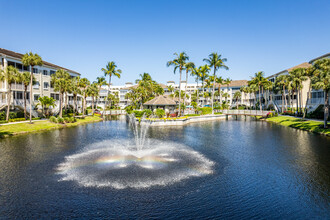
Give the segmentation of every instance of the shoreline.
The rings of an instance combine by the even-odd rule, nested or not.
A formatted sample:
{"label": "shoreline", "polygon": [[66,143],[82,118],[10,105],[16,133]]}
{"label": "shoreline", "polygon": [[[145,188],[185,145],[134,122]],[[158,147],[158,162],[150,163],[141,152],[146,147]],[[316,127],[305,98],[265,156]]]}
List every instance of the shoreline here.
{"label": "shoreline", "polygon": [[25,123],[20,123],[2,126],[0,124],[0,139],[19,135],[49,131],[57,129],[61,129],[65,128],[74,127],[85,124],[99,122],[104,120],[100,117],[96,116],[88,116],[84,119],[77,119],[77,122],[74,123],[60,124],[53,123],[48,120],[43,120],[34,122],[33,124]]}
{"label": "shoreline", "polygon": [[283,126],[301,130],[306,131],[325,136],[330,137],[330,128],[326,129],[322,128],[323,124],[323,122],[311,120],[301,120],[303,119],[287,116],[276,116],[278,117],[273,117],[265,119],[261,118],[257,119],[260,120],[265,121],[270,123],[277,124]]}

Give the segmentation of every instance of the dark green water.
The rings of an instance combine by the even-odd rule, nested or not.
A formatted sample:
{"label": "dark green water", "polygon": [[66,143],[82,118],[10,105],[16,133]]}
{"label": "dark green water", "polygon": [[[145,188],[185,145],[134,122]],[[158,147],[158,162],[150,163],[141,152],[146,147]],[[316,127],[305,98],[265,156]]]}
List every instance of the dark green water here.
{"label": "dark green water", "polygon": [[[120,219],[144,219],[148,218],[171,219],[330,219],[330,138],[273,124],[247,119],[209,122],[179,127],[149,128],[148,136],[162,143],[183,145],[214,162],[211,175],[194,176],[163,186],[153,186],[141,189],[131,188],[117,189],[109,187],[83,187],[75,181],[60,181],[62,177],[57,172],[58,165],[65,161],[68,156],[83,152],[85,148],[99,142],[116,143],[120,140],[132,140],[132,132],[125,121],[117,120],[85,125],[79,127],[14,137],[0,140],[0,219],[48,219],[52,218],[63,219],[81,218]],[[108,173],[110,179],[112,173]]]}

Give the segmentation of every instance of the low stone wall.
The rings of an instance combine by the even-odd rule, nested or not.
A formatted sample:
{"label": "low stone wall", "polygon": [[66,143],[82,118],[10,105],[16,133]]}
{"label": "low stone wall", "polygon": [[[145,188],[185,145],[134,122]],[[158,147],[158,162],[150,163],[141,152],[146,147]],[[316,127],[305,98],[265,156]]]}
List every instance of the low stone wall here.
{"label": "low stone wall", "polygon": [[166,119],[168,120],[161,119],[157,119],[151,120],[144,123],[150,123],[150,126],[182,126],[191,123],[208,121],[219,120],[224,120],[229,117],[231,117],[232,116],[220,115],[205,115],[203,116],[199,116],[189,117],[185,119]]}

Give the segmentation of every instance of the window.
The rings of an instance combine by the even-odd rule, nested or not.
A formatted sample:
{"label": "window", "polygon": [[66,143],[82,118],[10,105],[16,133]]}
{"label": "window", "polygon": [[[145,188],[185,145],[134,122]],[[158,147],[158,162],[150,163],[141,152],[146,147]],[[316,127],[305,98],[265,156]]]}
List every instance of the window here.
{"label": "window", "polygon": [[40,95],[39,94],[35,94],[34,96],[34,100],[37,101],[39,99]]}
{"label": "window", "polygon": [[56,73],[54,72],[56,71],[50,70],[50,71],[50,76]]}
{"label": "window", "polygon": [[26,71],[30,71],[30,67],[28,66],[23,66],[23,70]]}
{"label": "window", "polygon": [[56,99],[54,100],[59,100],[59,94],[57,94],[51,93],[51,98]]}
{"label": "window", "polygon": [[16,63],[16,68],[20,71],[24,70],[23,69],[23,65],[19,63]]}
{"label": "window", "polygon": [[23,98],[23,92],[21,91],[14,91],[13,93],[13,97],[14,99],[18,99],[22,100]]}
{"label": "window", "polygon": [[33,88],[35,89],[39,89],[40,83],[38,82],[36,82],[34,86],[33,84]]}
{"label": "window", "polygon": [[43,70],[43,75],[48,75],[48,71],[47,70]]}
{"label": "window", "polygon": [[44,82],[44,89],[47,89],[47,91],[49,87],[49,83],[48,82]]}
{"label": "window", "polygon": [[38,74],[38,69],[37,68],[33,68],[33,73]]}

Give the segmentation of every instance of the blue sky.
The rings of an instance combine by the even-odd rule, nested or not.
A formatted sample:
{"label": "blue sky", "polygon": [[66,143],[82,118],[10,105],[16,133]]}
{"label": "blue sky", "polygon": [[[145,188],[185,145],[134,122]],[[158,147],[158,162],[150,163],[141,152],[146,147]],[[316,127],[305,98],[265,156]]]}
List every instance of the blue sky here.
{"label": "blue sky", "polygon": [[114,79],[114,84],[118,85],[129,81],[134,82],[142,72],[148,72],[156,80],[163,83],[169,80],[178,81],[179,75],[173,73],[173,68],[166,67],[166,62],[174,58],[173,53],[185,51],[196,65],[204,64],[202,60],[212,52],[218,52],[228,60],[229,71],[221,70],[218,74],[233,79],[249,79],[256,71],[264,71],[267,76],[324,54],[330,52],[330,0],[220,0],[216,1],[206,0],[193,0],[185,1],[181,0],[133,1],[97,1],[70,0],[44,1],[32,0],[28,1],[0,0],[1,27],[0,32],[0,47],[22,53],[32,51],[41,55],[44,60],[79,72],[92,81],[98,76],[102,76],[101,68],[105,66],[108,61],[115,61],[119,68],[123,71],[121,79]]}

